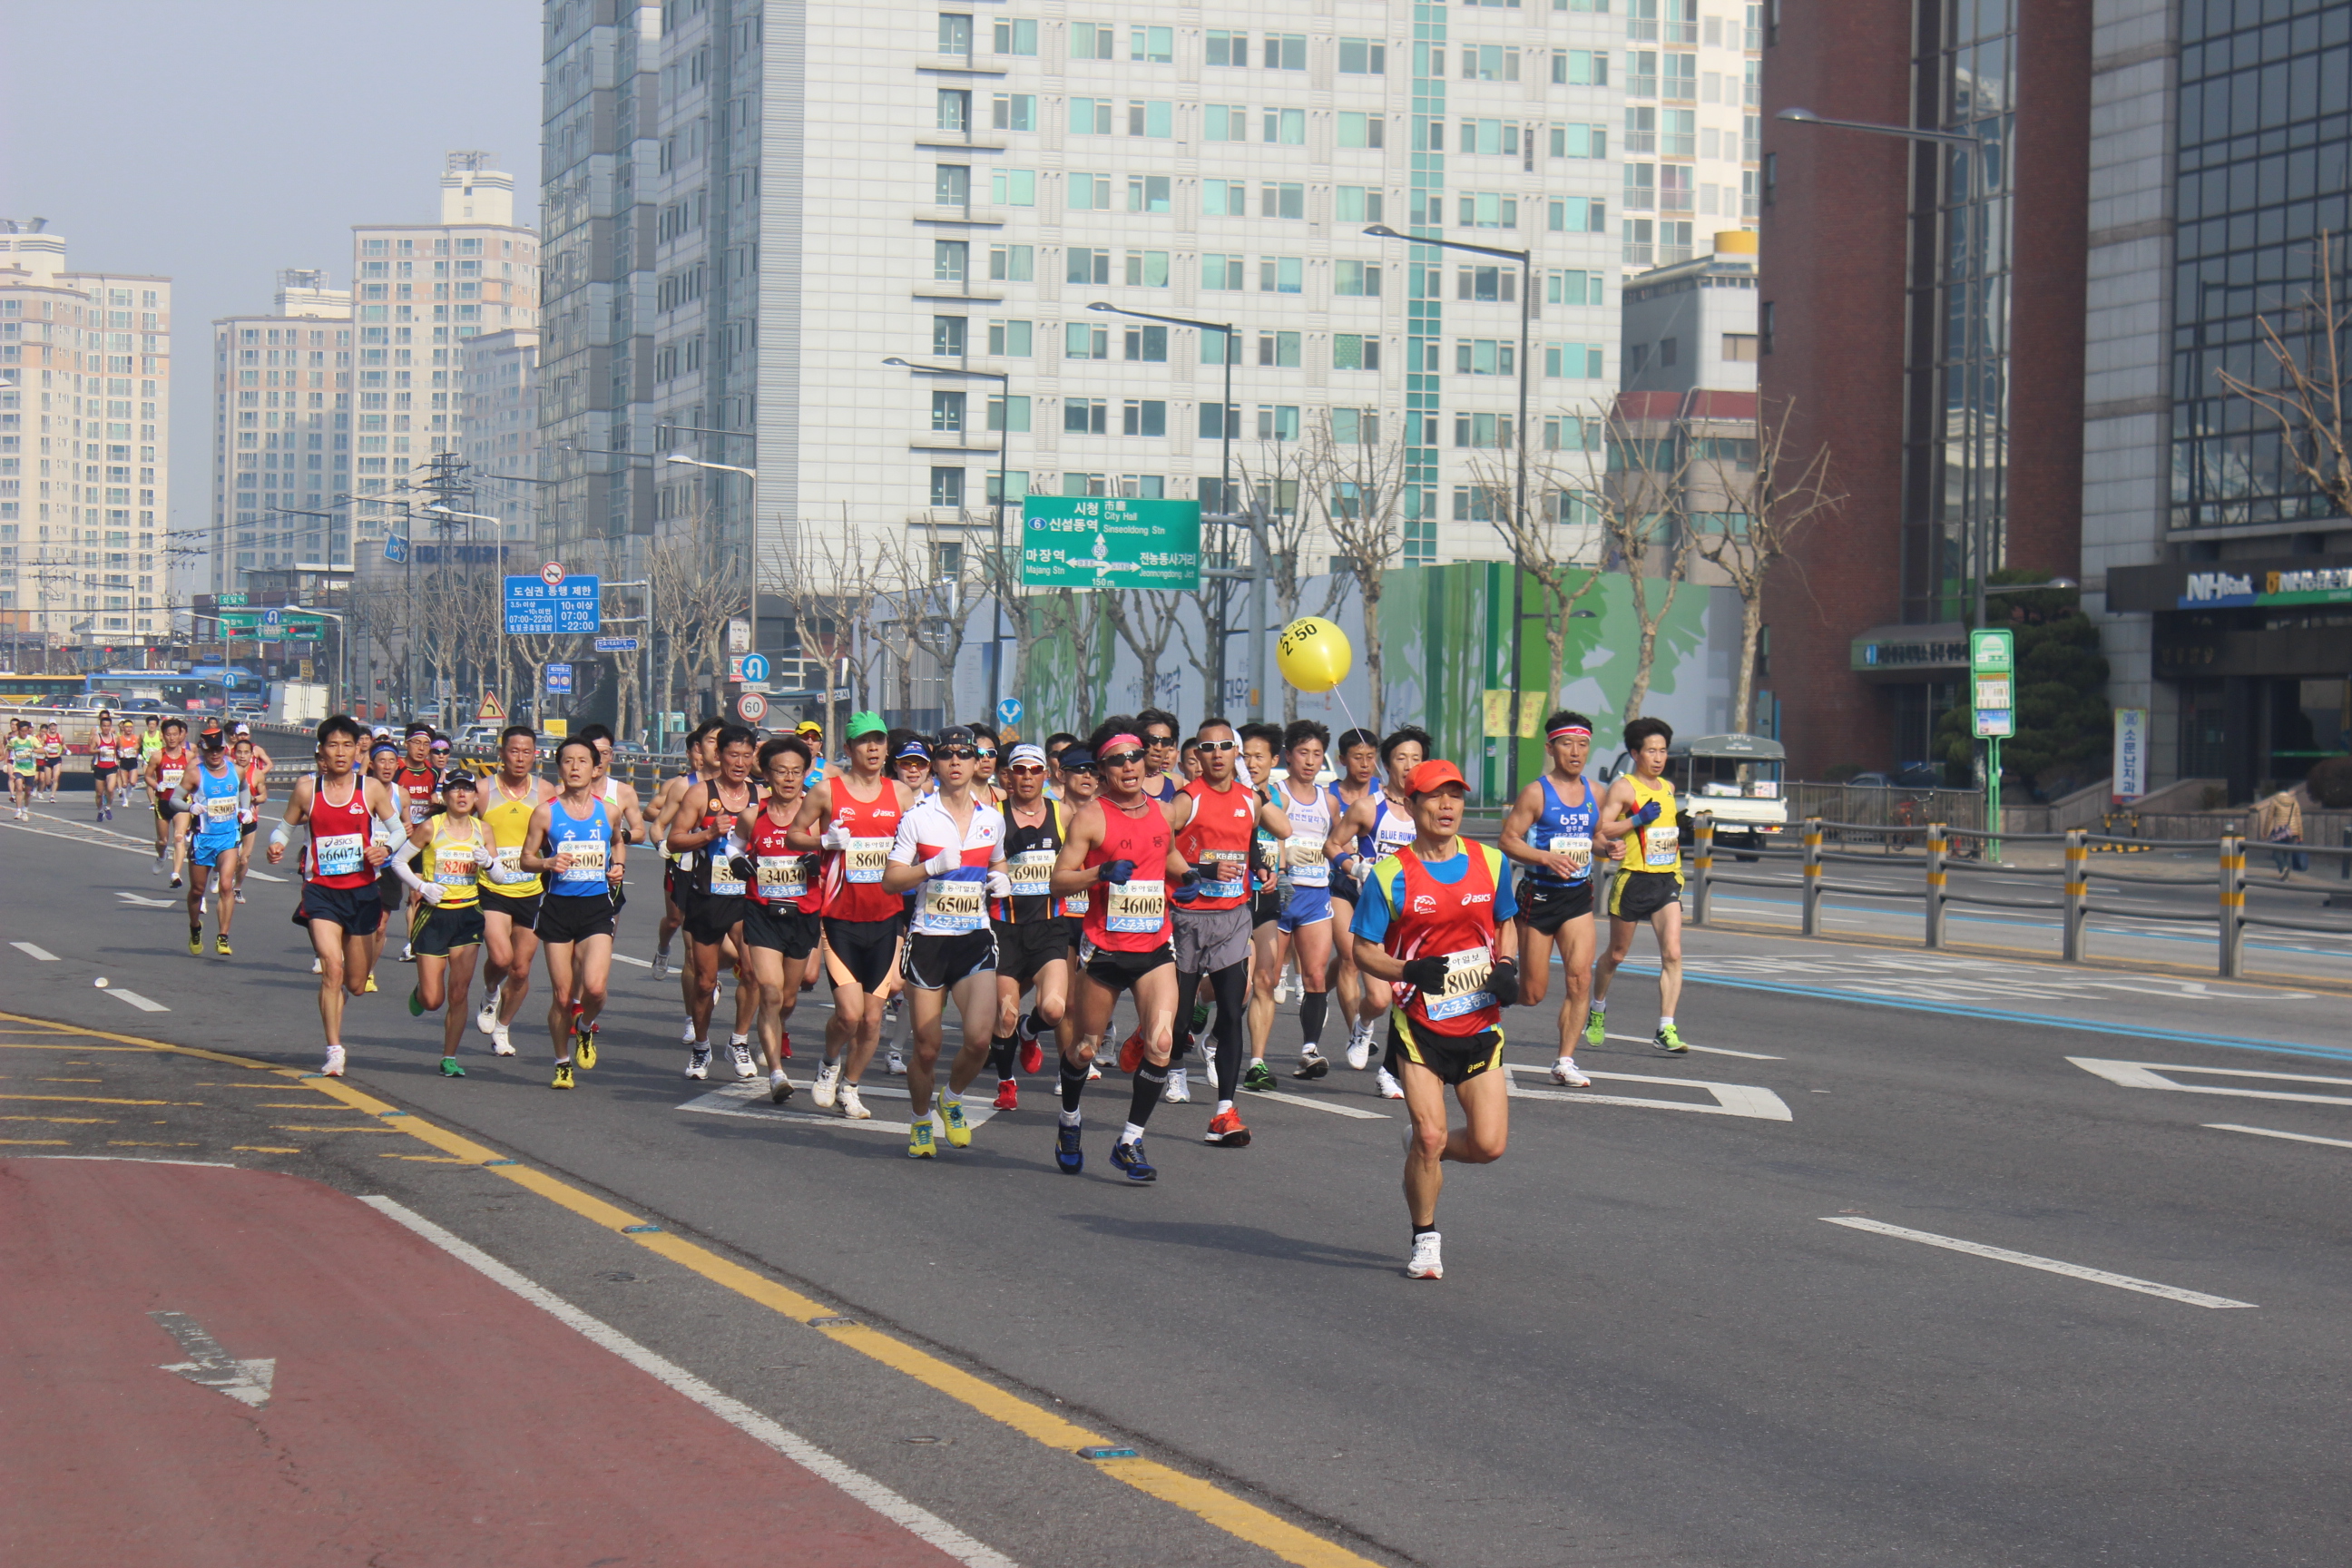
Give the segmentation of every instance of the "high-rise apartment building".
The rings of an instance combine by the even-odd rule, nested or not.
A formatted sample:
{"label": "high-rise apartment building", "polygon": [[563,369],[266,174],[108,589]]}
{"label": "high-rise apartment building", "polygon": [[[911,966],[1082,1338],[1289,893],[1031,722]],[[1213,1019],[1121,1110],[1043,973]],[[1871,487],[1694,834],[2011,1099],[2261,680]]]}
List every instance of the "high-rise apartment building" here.
{"label": "high-rise apartment building", "polygon": [[171,280],[161,277],[76,269],[68,265],[66,239],[35,218],[0,221],[0,607],[11,629],[51,643],[104,647],[156,641],[170,631],[169,473]]}
{"label": "high-rise apartment building", "polygon": [[536,538],[541,472],[538,398],[539,331],[512,329],[459,341],[462,393],[460,452],[469,466],[466,477],[476,485],[471,510],[499,518],[499,537],[500,543],[528,542]]}
{"label": "high-rise apartment building", "polygon": [[[1617,60],[1625,103],[1622,129],[1622,266],[1627,275],[1705,256],[1710,237],[1718,231],[1755,227],[1759,213],[1761,73],[1764,3],[1723,4],[1717,0],[1621,0],[1625,47]],[[1605,0],[1577,0],[1577,9],[1606,10]],[[1570,58],[1567,69],[1605,70]]]}
{"label": "high-rise apartment building", "polygon": [[[1162,19],[1119,7],[765,6],[757,0],[551,0],[546,10],[548,327],[542,413],[556,527],[576,533],[649,533],[698,518],[747,551],[767,582],[789,569],[794,531],[814,527],[947,544],[988,517],[1000,437],[1010,437],[1009,491],[1223,500],[1221,443],[1230,428],[1243,471],[1262,475],[1312,437],[1394,450],[1406,563],[1502,554],[1475,474],[1507,459],[1515,434],[1521,311],[1517,261],[1367,236],[1370,226],[1530,255],[1532,411],[1604,401],[1613,378],[1626,17],[1584,5],[1212,4]],[[1232,325],[1231,334],[1118,315],[1096,306]],[[881,363],[892,355],[963,374],[920,377]],[[659,461],[673,451],[758,476]]]}
{"label": "high-rise apartment building", "polygon": [[280,270],[270,312],[219,319],[213,323],[214,367],[213,464],[206,590],[215,595],[246,591],[247,572],[350,566],[348,520],[340,500],[351,490],[352,342],[350,292],[331,288],[324,270],[296,268]]}

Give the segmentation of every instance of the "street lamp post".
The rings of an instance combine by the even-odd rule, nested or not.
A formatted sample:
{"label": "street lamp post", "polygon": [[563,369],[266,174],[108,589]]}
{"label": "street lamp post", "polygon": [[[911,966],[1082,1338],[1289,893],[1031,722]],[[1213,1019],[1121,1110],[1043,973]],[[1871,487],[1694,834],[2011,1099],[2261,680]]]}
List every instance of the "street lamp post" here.
{"label": "street lamp post", "polygon": [[[997,559],[992,577],[992,596],[995,607],[991,648],[991,711],[995,713],[1004,693],[1003,664],[1007,616],[1003,590],[1005,578],[1013,568],[1006,554],[1005,517],[1009,496],[1010,374],[1005,373],[915,363],[897,355],[884,359],[885,365],[906,369],[916,376],[992,380],[1000,384],[1003,404],[1000,419],[999,464],[993,515]],[[952,671],[948,671],[942,707],[951,705]],[[833,718],[829,712],[824,719],[829,725]]]}
{"label": "street lamp post", "polygon": [[1507,778],[1509,796],[1515,799],[1519,786],[1519,752],[1517,721],[1523,648],[1523,592],[1525,571],[1521,543],[1528,525],[1527,493],[1528,453],[1529,373],[1532,300],[1532,251],[1484,246],[1436,237],[1408,235],[1385,225],[1374,225],[1362,231],[1368,236],[1515,260],[1521,268],[1516,443],[1517,448],[1514,508],[1512,618],[1510,687],[1511,709],[1506,719]]}
{"label": "street lamp post", "polygon": [[[504,519],[486,514],[480,514],[451,509],[444,503],[434,502],[417,509],[436,521],[450,521],[460,520],[502,525]],[[445,707],[443,711],[444,728],[454,729],[449,712]],[[503,684],[504,671],[504,636],[500,638],[501,658],[500,683]],[[414,561],[413,541],[409,554]],[[454,682],[451,701],[456,700]],[[503,549],[501,545],[500,558],[503,563]],[[446,549],[446,540],[443,548]]]}

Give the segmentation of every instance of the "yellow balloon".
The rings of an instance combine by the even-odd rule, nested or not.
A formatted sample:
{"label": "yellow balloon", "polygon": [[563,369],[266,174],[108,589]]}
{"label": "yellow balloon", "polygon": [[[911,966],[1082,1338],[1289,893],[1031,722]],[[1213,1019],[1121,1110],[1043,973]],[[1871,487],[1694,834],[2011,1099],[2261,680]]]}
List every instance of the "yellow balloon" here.
{"label": "yellow balloon", "polygon": [[1309,616],[1292,622],[1282,630],[1277,646],[1277,664],[1283,677],[1302,692],[1318,693],[1331,690],[1344,680],[1352,667],[1352,647],[1343,630],[1325,618]]}

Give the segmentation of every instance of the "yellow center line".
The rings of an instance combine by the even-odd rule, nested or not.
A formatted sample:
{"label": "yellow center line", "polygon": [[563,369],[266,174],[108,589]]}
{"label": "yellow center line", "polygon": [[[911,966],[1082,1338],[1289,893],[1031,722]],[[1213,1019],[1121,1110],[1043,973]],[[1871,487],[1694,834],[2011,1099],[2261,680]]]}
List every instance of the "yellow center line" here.
{"label": "yellow center line", "polygon": [[290,1154],[303,1152],[301,1149],[295,1147],[272,1146],[234,1145],[231,1152],[245,1152],[275,1154]]}
{"label": "yellow center line", "polygon": [[[462,1163],[478,1165],[774,1312],[814,1327],[835,1343],[894,1369],[1071,1459],[1185,1511],[1299,1568],[1374,1568],[1370,1562],[1208,1481],[1150,1458],[1078,1459],[1077,1447],[1108,1446],[1109,1439],[884,1331],[857,1322],[814,1322],[840,1313],[691,1241],[656,1229],[637,1215],[414,1115],[404,1113],[383,1129],[278,1127],[279,1131],[379,1131],[404,1132]],[[83,1033],[139,1047],[184,1055],[298,1079],[346,1108],[381,1116],[399,1109],[340,1080],[304,1075],[299,1070],[194,1047],[93,1030]],[[0,1014],[0,1023],[26,1021]]]}
{"label": "yellow center line", "polygon": [[26,1121],[56,1124],[110,1124],[116,1119],[109,1118],[16,1115],[0,1115],[0,1121]]}
{"label": "yellow center line", "polygon": [[60,1139],[0,1139],[0,1146],[69,1146],[70,1141]]}
{"label": "yellow center line", "polygon": [[84,1096],[33,1094],[0,1094],[0,1101],[57,1102],[131,1106],[201,1106],[203,1102],[176,1102],[161,1100],[133,1099]]}

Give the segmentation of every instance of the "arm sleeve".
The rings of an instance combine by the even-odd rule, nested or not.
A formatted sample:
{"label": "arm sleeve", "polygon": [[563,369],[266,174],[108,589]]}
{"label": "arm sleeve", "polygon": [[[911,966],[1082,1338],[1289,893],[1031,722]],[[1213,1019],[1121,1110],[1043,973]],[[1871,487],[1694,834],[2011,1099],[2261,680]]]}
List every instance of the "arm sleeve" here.
{"label": "arm sleeve", "polygon": [[1391,921],[1391,887],[1388,879],[1378,875],[1377,868],[1375,874],[1367,878],[1361,889],[1350,931],[1351,935],[1376,942],[1383,942]]}

